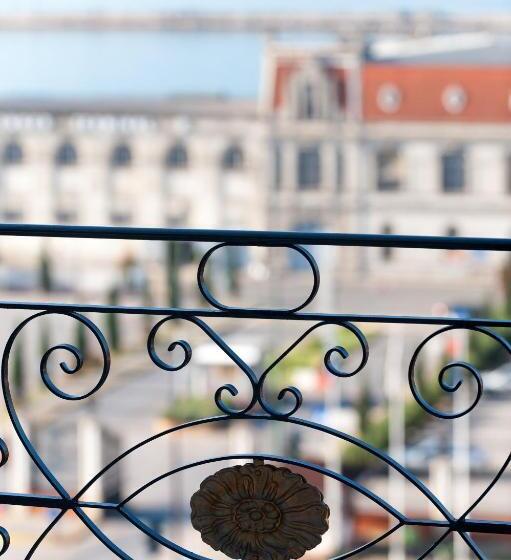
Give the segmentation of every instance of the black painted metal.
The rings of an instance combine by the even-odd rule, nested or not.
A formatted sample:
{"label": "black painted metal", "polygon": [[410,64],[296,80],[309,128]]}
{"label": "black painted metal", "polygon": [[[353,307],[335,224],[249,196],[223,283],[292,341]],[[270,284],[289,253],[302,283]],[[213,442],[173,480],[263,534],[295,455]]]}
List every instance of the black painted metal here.
{"label": "black painted metal", "polygon": [[[128,560],[130,556],[104,533],[87,512],[92,509],[114,510],[157,543],[191,560],[207,560],[163,536],[139,518],[128,505],[135,497],[161,480],[193,467],[228,460],[252,460],[256,458],[306,468],[331,478],[359,492],[379,506],[395,519],[395,524],[384,534],[359,548],[335,557],[340,560],[357,556],[377,545],[403,526],[417,526],[441,529],[439,537],[418,559],[427,558],[452,533],[458,533],[477,558],[486,558],[472,538],[473,533],[511,535],[511,524],[495,520],[475,520],[468,517],[496,485],[511,462],[511,453],[488,486],[461,517],[454,516],[426,485],[386,453],[349,434],[296,416],[304,400],[298,388],[290,386],[282,388],[277,398],[291,397],[292,405],[281,411],[267,401],[264,389],[268,374],[313,331],[326,325],[334,325],[354,335],[360,347],[361,362],[351,371],[344,371],[334,364],[334,358],[342,360],[348,357],[348,351],[340,345],[325,351],[324,364],[327,371],[340,378],[356,375],[365,367],[369,354],[369,344],[364,334],[354,323],[389,323],[437,325],[438,329],[419,344],[412,357],[408,373],[410,390],[417,403],[431,415],[446,420],[461,417],[471,412],[478,404],[484,391],[483,377],[472,364],[460,361],[447,364],[438,374],[438,384],[444,392],[455,393],[464,381],[450,383],[446,375],[453,367],[464,371],[474,380],[477,390],[473,401],[463,410],[444,412],[431,405],[422,395],[416,379],[416,364],[422,350],[431,339],[445,332],[460,329],[475,331],[491,338],[511,354],[511,343],[490,328],[511,327],[511,320],[447,317],[356,315],[304,312],[300,311],[315,299],[320,284],[320,270],[312,254],[301,244],[349,246],[511,251],[511,239],[497,239],[309,233],[150,229],[146,228],[80,227],[32,225],[0,225],[0,235],[9,236],[195,241],[212,243],[198,266],[197,276],[198,286],[205,299],[215,309],[184,309],[85,305],[0,301],[0,308],[30,310],[35,312],[20,323],[9,337],[2,355],[1,380],[5,404],[14,430],[33,462],[55,491],[55,496],[0,493],[0,504],[47,508],[60,511],[32,546],[26,557],[31,559],[40,545],[67,511],[73,511],[89,530],[117,557]],[[93,336],[99,345],[103,359],[100,376],[95,386],[83,394],[68,394],[55,385],[48,372],[48,359],[57,350],[68,352],[72,365],[65,361],[59,363],[63,372],[72,376],[82,368],[84,359],[79,348],[69,344],[59,344],[44,351],[40,364],[41,379],[48,390],[59,398],[72,401],[85,399],[96,393],[108,380],[110,368],[109,344],[98,327],[83,312],[153,315],[162,317],[148,333],[147,346],[148,355],[157,367],[170,373],[185,368],[192,358],[193,349],[186,340],[172,341],[168,347],[168,352],[180,351],[183,356],[180,363],[171,365],[158,354],[155,339],[162,326],[176,319],[187,321],[202,330],[248,378],[252,393],[248,403],[237,409],[234,405],[239,390],[231,384],[222,385],[215,392],[214,401],[223,415],[205,418],[164,430],[124,451],[101,470],[74,496],[70,495],[47,466],[28,437],[18,416],[10,389],[9,366],[11,351],[19,333],[32,321],[46,315],[66,316],[82,324]],[[261,454],[250,454],[215,457],[180,466],[148,482],[118,503],[101,503],[82,501],[82,497],[89,488],[121,461],[154,440],[198,425],[256,420],[286,423],[318,431],[350,443],[379,459],[417,489],[437,511],[439,519],[411,519],[357,481],[318,465],[285,457]],[[237,245],[289,248],[301,254],[310,266],[313,280],[309,295],[302,303],[292,309],[264,309],[232,308],[217,300],[207,288],[204,273],[209,257],[223,247]],[[315,322],[307,330],[262,372],[256,372],[230,347],[208,323],[207,318],[272,319]],[[10,538],[6,529],[0,527],[1,555],[9,548]],[[9,460],[8,447],[0,440],[0,468]]]}

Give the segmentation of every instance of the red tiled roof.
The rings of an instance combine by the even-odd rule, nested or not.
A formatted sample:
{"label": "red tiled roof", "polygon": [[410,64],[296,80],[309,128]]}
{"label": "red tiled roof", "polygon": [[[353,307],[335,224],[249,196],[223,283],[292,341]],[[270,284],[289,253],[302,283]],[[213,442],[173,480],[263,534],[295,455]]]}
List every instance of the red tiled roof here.
{"label": "red tiled roof", "polygon": [[[368,121],[432,121],[477,122],[511,122],[510,96],[511,92],[511,67],[479,66],[456,66],[452,65],[420,66],[389,64],[367,64],[363,70],[363,109],[364,119]],[[378,106],[378,90],[387,83],[397,87],[401,96],[400,107],[393,113],[387,113]],[[460,86],[466,94],[466,106],[458,113],[449,113],[442,104],[442,95],[448,86]]]}

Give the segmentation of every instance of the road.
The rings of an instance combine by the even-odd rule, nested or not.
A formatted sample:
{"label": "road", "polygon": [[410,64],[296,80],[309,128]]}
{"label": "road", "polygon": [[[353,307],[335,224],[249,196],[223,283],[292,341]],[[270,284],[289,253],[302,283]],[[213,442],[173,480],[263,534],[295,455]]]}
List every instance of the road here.
{"label": "road", "polygon": [[[192,362],[187,369],[179,372],[164,372],[147,362],[136,371],[127,376],[114,368],[111,379],[93,400],[93,404],[72,403],[65,414],[58,416],[58,422],[71,422],[87,415],[93,415],[106,430],[119,436],[122,450],[162,429],[161,415],[180,391],[192,388],[206,389],[211,396],[216,388],[227,381],[238,384],[243,393],[242,375],[234,379],[208,378],[208,374],[195,366]],[[275,432],[257,431],[257,441],[253,441],[255,431],[242,428],[243,422],[238,422],[239,427],[230,431],[206,431],[199,429],[189,430],[181,435],[164,438],[136,453],[123,464],[118,474],[123,480],[123,497],[153,478],[175,466],[200,458],[251,450],[255,447],[269,451],[281,444]],[[161,527],[167,536],[197,552],[209,554],[188,524],[179,523],[179,515],[187,512],[187,502],[208,470],[199,468],[160,483],[136,499],[133,507],[143,515],[151,514],[154,521],[161,517]],[[506,401],[495,401],[484,398],[471,416],[472,440],[476,446],[484,446],[489,460],[488,470],[495,470],[509,444],[505,430],[497,430],[496,426],[503,427],[506,410]],[[94,538],[81,528],[80,523],[70,516],[42,547],[37,557],[42,559],[85,560],[95,555],[106,559],[109,555]],[[117,519],[101,520],[101,525],[113,540],[122,544],[134,558],[172,558],[174,553],[160,550],[151,556],[146,538],[125,522]],[[371,340],[371,357],[366,369],[354,378],[336,381],[343,384],[348,395],[355,395],[360,381],[368,382],[375,396],[381,395],[381,379],[385,348],[384,338],[376,337]],[[24,558],[27,549],[47,521],[47,516],[14,517],[9,525],[15,540],[6,558],[14,560]],[[293,339],[289,331],[285,339],[282,333],[267,329],[267,324],[256,321],[229,339],[248,338],[255,344],[264,347],[271,340]],[[405,363],[417,341],[417,332],[406,339]],[[162,517],[166,510],[173,511],[173,521]],[[294,335],[303,330],[303,325],[294,325]],[[403,368],[403,385],[406,392],[406,368]],[[356,362],[360,356],[356,351],[351,359]],[[63,436],[57,444],[66,447]],[[498,492],[496,500],[506,500]]]}

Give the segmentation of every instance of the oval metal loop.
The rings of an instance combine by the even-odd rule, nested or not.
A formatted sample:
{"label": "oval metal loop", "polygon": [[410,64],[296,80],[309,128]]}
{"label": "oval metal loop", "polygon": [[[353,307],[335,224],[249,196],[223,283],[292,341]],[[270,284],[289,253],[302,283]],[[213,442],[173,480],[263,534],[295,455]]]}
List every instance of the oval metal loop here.
{"label": "oval metal loop", "polygon": [[10,545],[10,537],[9,533],[5,528],[0,526],[0,537],[2,541],[2,545],[0,549],[0,556],[2,555],[9,549]]}
{"label": "oval metal loop", "polygon": [[[204,275],[206,266],[211,256],[217,251],[225,247],[265,247],[286,248],[299,252],[310,266],[313,277],[313,284],[310,292],[305,301],[295,307],[279,309],[277,310],[292,313],[296,312],[304,308],[313,301],[319,289],[320,283],[320,274],[318,266],[313,256],[307,249],[300,245],[292,244],[258,244],[256,245],[225,242],[215,245],[206,252],[200,261],[197,272],[197,279],[199,290],[208,303],[217,309],[224,311],[240,311],[247,310],[244,308],[234,307],[223,304],[213,296],[207,285]],[[262,308],[256,310],[261,312],[274,310]]]}

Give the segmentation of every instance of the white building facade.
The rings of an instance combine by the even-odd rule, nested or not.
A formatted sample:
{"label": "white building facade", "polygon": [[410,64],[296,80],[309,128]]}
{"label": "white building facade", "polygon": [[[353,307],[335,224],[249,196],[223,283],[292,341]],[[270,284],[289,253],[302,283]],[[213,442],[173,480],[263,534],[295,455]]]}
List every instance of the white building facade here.
{"label": "white building facade", "polygon": [[[157,102],[61,103],[15,103],[0,105],[0,217],[5,222],[260,229],[318,230],[346,232],[508,237],[511,231],[511,60],[485,63],[465,57],[460,63],[451,51],[428,59],[427,51],[412,58],[374,58],[365,53],[343,52],[342,48],[289,49],[269,44],[265,54],[260,99],[249,101],[209,98],[188,98]],[[101,269],[108,285],[112,266],[119,267],[125,259],[147,259],[144,247],[130,242],[100,245],[84,241],[76,253],[76,245],[64,240],[52,240],[51,252],[58,254],[64,278],[68,268],[69,283],[76,283],[76,271],[94,265],[96,280]],[[384,249],[362,255],[343,250],[344,274],[365,275],[416,280],[431,266],[431,255],[416,254],[413,261],[395,251]],[[42,249],[30,240],[18,239],[1,242],[0,260],[14,269],[30,268]],[[459,280],[484,275],[499,258],[480,255],[454,255],[462,265]],[[498,52],[502,45],[496,44],[490,53]],[[448,257],[435,255],[436,263]]]}

